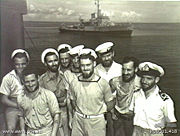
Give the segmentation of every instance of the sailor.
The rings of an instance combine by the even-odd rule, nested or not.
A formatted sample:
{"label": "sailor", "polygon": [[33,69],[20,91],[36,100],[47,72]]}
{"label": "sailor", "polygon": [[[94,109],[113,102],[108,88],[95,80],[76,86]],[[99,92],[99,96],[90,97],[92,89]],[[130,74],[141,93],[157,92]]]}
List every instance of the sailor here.
{"label": "sailor", "polygon": [[[80,69],[80,65],[79,60],[81,50],[84,48],[84,45],[78,45],[76,46],[71,49],[70,50],[69,52],[72,64],[70,68],[70,70],[66,70],[64,73],[65,78],[68,84],[68,86],[70,86],[73,79],[77,78],[81,73]],[[72,130],[72,120],[73,110],[70,102],[69,95],[70,97],[70,92],[68,91],[69,92],[67,101],[69,117],[69,126]]]}
{"label": "sailor", "polygon": [[55,95],[53,92],[43,88],[39,86],[38,80],[38,76],[35,71],[31,68],[27,66],[23,72],[23,76],[24,92],[17,96],[18,107],[22,109],[24,114],[18,118],[20,118],[20,126],[22,134],[25,134],[25,126],[26,124],[27,132],[27,136],[56,136],[58,130],[60,114],[59,104]]}
{"label": "sailor", "polygon": [[105,43],[98,45],[96,49],[95,50],[97,53],[100,60],[100,64],[96,66],[96,69],[95,69],[98,75],[105,79],[109,82],[109,80],[115,77],[123,75],[122,74],[122,65],[117,63],[114,61],[114,57],[115,53],[113,49],[114,45],[112,42],[105,42]]}
{"label": "sailor", "polygon": [[68,52],[69,52],[72,47],[68,44],[60,44],[57,49],[57,50],[59,54],[60,65],[59,70],[60,70],[64,73],[66,70],[70,69],[71,62],[70,61],[70,56]]}
{"label": "sailor", "polygon": [[78,45],[76,46],[71,49],[70,50],[69,52],[72,64],[70,68],[70,70],[66,70],[64,73],[64,74],[66,78],[68,83],[70,84],[74,78],[75,78],[80,75],[81,71],[80,73],[80,66],[79,59],[81,50],[84,48],[84,45]]}
{"label": "sailor", "polygon": [[129,109],[134,112],[134,120],[133,124],[134,124],[133,136],[162,136],[166,133],[172,135],[172,133],[177,133],[176,128],[175,130],[176,124],[176,119],[174,113],[174,104],[170,96],[165,93],[162,92],[157,84],[160,80],[160,76],[161,78],[164,74],[164,71],[162,67],[154,63],[148,62],[144,62],[139,65],[139,68],[138,75],[141,76],[141,85],[142,89],[139,90],[134,93],[131,104]]}
{"label": "sailor", "polygon": [[[100,64],[96,66],[95,71],[95,73],[109,82],[109,80],[115,77],[121,76],[122,74],[122,65],[117,63],[114,61],[114,57],[115,53],[113,49],[114,45],[112,42],[105,42],[105,43],[98,45],[98,47],[94,50],[96,51],[98,55],[100,60]],[[107,125],[107,136],[111,136],[114,135],[113,132],[113,121],[111,115],[111,113],[106,113]]]}
{"label": "sailor", "polygon": [[11,131],[11,133],[6,134],[9,135],[13,135],[13,133],[15,130],[17,126],[18,120],[18,115],[23,113],[22,112],[19,108],[18,109],[17,98],[18,94],[20,94],[23,86],[21,81],[22,75],[22,73],[24,69],[28,64],[30,60],[30,58],[28,52],[22,49],[17,49],[13,51],[11,55],[11,58],[14,64],[14,69],[3,77],[0,89],[0,93],[2,94],[2,98],[1,99],[2,103],[6,106],[5,113],[5,117],[7,128],[7,129]]}
{"label": "sailor", "polygon": [[136,73],[138,69],[139,62],[136,58],[132,57],[125,57],[123,58],[122,67],[122,76],[116,77],[110,80],[110,85],[113,91],[116,91],[116,104],[113,112],[113,116],[114,122],[113,120],[114,132],[114,136],[131,136],[133,131],[133,118],[132,114],[129,113],[129,108],[133,95],[134,91],[140,89],[140,77],[138,77]]}
{"label": "sailor", "polygon": [[56,96],[58,100],[59,106],[62,112],[61,114],[61,118],[62,120],[60,126],[59,125],[60,134],[64,136],[69,136],[68,120],[67,113],[67,84],[64,75],[58,70],[59,68],[59,55],[57,51],[55,49],[51,48],[47,48],[42,52],[41,59],[42,63],[44,64],[47,69],[47,71],[43,74],[40,76],[39,81],[40,86],[53,92]]}
{"label": "sailor", "polygon": [[107,81],[100,77],[94,73],[94,68],[96,64],[95,60],[97,57],[96,53],[91,49],[82,49],[80,57],[80,66],[82,73],[78,78],[73,80],[70,87],[71,87],[71,100],[75,113],[73,118],[72,131],[72,136],[105,136],[106,130],[106,125],[104,117],[104,113],[111,110],[115,104],[113,98],[110,87]]}

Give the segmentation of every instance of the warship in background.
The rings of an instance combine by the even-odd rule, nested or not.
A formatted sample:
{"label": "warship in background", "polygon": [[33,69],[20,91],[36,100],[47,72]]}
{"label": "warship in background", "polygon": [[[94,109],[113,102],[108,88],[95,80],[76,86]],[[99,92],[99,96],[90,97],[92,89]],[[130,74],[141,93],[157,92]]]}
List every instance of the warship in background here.
{"label": "warship in background", "polygon": [[129,23],[121,23],[115,24],[112,22],[111,22],[109,17],[105,15],[102,14],[100,8],[99,0],[96,0],[95,3],[96,6],[97,4],[97,13],[92,13],[90,18],[89,21],[84,21],[84,19],[79,18],[79,22],[78,24],[70,25],[62,25],[59,29],[59,31],[63,33],[64,32],[82,33],[84,34],[85,33],[104,34],[108,34],[112,35],[125,36],[130,37],[132,33],[133,29],[132,30],[132,25]]}

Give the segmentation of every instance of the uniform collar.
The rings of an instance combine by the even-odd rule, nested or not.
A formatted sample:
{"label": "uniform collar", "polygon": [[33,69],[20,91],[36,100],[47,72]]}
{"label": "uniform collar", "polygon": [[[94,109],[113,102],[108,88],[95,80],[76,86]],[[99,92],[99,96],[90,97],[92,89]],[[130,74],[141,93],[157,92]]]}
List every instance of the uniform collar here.
{"label": "uniform collar", "polygon": [[22,82],[20,78],[15,71],[16,70],[12,70],[9,74],[12,76],[14,76],[22,85]]}
{"label": "uniform collar", "polygon": [[55,74],[49,71],[46,72],[47,78],[47,82],[51,80],[54,80],[58,78],[60,74],[59,70],[56,74]]}
{"label": "uniform collar", "polygon": [[67,67],[69,68],[62,68],[60,64],[59,68],[59,72],[60,70],[63,74],[66,70],[70,70],[71,68],[71,64]]}
{"label": "uniform collar", "polygon": [[[108,71],[110,71],[110,69],[112,69],[116,63],[117,62],[113,61],[111,66],[110,66]],[[100,67],[104,69],[105,70],[106,70],[104,66],[103,67],[102,63],[98,64],[100,65]]]}
{"label": "uniform collar", "polygon": [[16,72],[17,71],[13,70],[10,72],[10,75],[15,76],[13,77],[19,78],[19,77]]}
{"label": "uniform collar", "polygon": [[98,77],[94,72],[93,74],[90,78],[86,79],[83,78],[82,73],[78,78],[78,80],[82,82],[98,82],[100,79],[99,75]]}
{"label": "uniform collar", "polygon": [[[153,96],[159,95],[159,88],[156,84],[156,86],[149,90],[148,91],[148,97],[146,98]],[[141,89],[141,94],[142,92],[145,96],[145,92]]]}

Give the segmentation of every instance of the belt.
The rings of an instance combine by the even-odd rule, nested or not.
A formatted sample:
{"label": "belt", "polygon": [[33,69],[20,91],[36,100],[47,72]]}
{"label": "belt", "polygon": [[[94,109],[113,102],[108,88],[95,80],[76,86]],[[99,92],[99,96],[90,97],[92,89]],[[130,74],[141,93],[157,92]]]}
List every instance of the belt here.
{"label": "belt", "polygon": [[94,115],[88,115],[82,114],[78,112],[74,112],[78,114],[76,115],[78,115],[83,118],[88,119],[96,118],[100,117],[104,117],[104,114]]}
{"label": "belt", "polygon": [[118,119],[121,118],[125,120],[129,121],[133,120],[133,116],[127,117],[126,118],[124,114],[122,114],[114,108],[115,109],[114,112]]}

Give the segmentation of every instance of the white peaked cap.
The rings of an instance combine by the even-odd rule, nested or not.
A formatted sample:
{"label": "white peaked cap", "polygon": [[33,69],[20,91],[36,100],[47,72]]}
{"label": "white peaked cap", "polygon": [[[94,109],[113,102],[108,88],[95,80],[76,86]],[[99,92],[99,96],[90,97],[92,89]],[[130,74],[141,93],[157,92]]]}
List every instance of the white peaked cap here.
{"label": "white peaked cap", "polygon": [[23,49],[16,49],[12,52],[11,56],[11,60],[17,53],[25,53],[28,59],[28,62],[30,60],[30,56],[29,56],[28,52]]}
{"label": "white peaked cap", "polygon": [[45,64],[44,59],[47,53],[52,52],[56,54],[59,59],[59,54],[58,53],[55,49],[51,48],[48,48],[44,50],[41,55],[41,61],[44,65],[44,62]]}
{"label": "white peaked cap", "polygon": [[73,48],[68,44],[60,44],[57,49],[58,53],[61,49],[63,49],[67,47],[69,50]]}
{"label": "white peaked cap", "polygon": [[101,44],[96,47],[95,51],[99,53],[104,53],[110,50],[111,48],[114,44],[111,42],[106,42],[102,44]]}
{"label": "white peaked cap", "polygon": [[84,47],[84,45],[78,45],[76,46],[71,49],[70,48],[69,54],[71,55],[78,54],[79,55],[81,51]]}
{"label": "white peaked cap", "polygon": [[89,54],[95,58],[96,60],[97,56],[97,55],[93,49],[87,48],[85,48],[81,50],[80,55],[84,55]]}
{"label": "white peaked cap", "polygon": [[144,63],[140,63],[139,66],[139,70],[142,72],[149,72],[153,70],[158,72],[160,75],[159,74],[160,77],[164,75],[165,74],[164,69],[160,66],[154,63],[150,62],[142,62]]}

